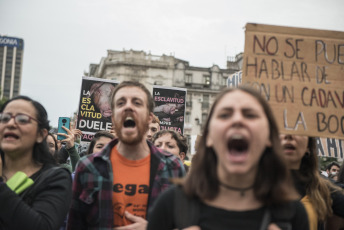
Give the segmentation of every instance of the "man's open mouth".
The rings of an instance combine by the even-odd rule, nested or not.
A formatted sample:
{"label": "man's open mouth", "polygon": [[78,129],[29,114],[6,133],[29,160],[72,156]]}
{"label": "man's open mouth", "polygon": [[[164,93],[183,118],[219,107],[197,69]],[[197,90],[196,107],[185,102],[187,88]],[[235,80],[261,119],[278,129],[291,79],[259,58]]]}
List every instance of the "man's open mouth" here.
{"label": "man's open mouth", "polygon": [[136,125],[136,123],[132,117],[127,117],[124,122],[123,125],[125,128],[134,128]]}

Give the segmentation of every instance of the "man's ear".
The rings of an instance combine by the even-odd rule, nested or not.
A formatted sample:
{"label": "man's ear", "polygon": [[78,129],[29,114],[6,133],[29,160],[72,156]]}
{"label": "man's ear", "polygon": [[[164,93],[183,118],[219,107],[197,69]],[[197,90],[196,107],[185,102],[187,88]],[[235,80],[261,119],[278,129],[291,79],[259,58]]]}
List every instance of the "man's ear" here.
{"label": "man's ear", "polygon": [[45,138],[46,138],[48,134],[48,130],[47,129],[43,129],[39,131],[37,135],[36,142],[38,143],[42,143]]}
{"label": "man's ear", "polygon": [[184,161],[184,160],[186,156],[187,155],[183,152],[181,152],[180,151],[179,156],[182,161]]}

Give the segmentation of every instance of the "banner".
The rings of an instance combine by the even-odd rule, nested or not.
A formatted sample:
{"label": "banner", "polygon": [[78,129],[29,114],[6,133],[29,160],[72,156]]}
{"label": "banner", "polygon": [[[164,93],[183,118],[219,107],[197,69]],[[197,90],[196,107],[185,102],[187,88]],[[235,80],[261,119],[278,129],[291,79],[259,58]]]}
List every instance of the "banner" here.
{"label": "banner", "polygon": [[6,46],[9,47],[16,47],[20,50],[22,50],[24,47],[24,43],[23,39],[16,38],[12,37],[0,36],[0,47]]}
{"label": "banner", "polygon": [[238,71],[233,74],[229,76],[228,75],[227,82],[227,87],[238,87],[242,82],[242,71]]}
{"label": "banner", "polygon": [[164,87],[153,85],[153,99],[155,103],[154,114],[159,118],[160,122],[160,130],[169,129],[173,130],[182,134],[183,134],[184,128],[185,107],[186,89],[180,88],[168,87]]}
{"label": "banner", "polygon": [[318,154],[319,156],[328,157],[334,157],[339,159],[343,159],[344,157],[344,141],[339,139],[329,138],[316,138],[317,142],[317,146]]}
{"label": "banner", "polygon": [[112,126],[111,118],[112,114],[111,105],[111,96],[115,87],[119,82],[117,81],[98,78],[88,77],[82,77],[82,81],[81,90],[78,113],[77,125],[77,129],[80,129],[83,133],[81,140],[82,141],[90,142],[92,140],[95,133],[101,130],[111,130]]}
{"label": "banner", "polygon": [[246,24],[245,45],[242,82],[257,88],[268,101],[272,108],[281,132],[283,133],[344,139],[344,32],[319,30],[252,24]]}

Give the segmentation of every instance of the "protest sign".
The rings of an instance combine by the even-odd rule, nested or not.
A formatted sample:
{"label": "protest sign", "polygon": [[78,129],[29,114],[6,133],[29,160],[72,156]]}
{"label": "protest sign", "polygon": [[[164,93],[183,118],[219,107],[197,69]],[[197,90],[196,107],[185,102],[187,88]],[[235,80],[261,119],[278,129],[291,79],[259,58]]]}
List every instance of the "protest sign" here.
{"label": "protest sign", "polygon": [[228,75],[227,82],[227,87],[238,87],[242,82],[242,71],[238,71],[233,74],[229,76]]}
{"label": "protest sign", "polygon": [[185,107],[186,89],[180,88],[171,87],[153,86],[153,99],[155,103],[154,114],[159,118],[160,122],[160,130],[168,129],[173,130],[182,134],[183,134],[184,128]]}
{"label": "protest sign", "polygon": [[329,138],[316,138],[317,144],[318,155],[320,156],[327,157],[333,157],[344,160],[343,159],[344,157],[344,141],[339,139]]}
{"label": "protest sign", "polygon": [[272,108],[281,132],[283,133],[343,139],[344,133],[344,32],[308,29],[252,24],[246,24],[245,45],[242,82],[257,88],[268,101]]}
{"label": "protest sign", "polygon": [[77,128],[81,130],[83,133],[81,140],[87,142],[91,141],[95,133],[101,130],[111,130],[112,126],[111,117],[112,113],[111,106],[111,96],[115,87],[119,82],[117,81],[97,78],[89,77],[82,77],[82,81],[81,90],[78,113]]}

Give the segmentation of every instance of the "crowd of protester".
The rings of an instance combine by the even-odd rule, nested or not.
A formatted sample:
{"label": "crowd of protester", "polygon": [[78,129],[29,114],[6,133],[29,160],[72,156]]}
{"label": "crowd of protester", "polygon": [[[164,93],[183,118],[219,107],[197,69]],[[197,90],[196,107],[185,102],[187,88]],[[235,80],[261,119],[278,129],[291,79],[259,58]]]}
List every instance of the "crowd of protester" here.
{"label": "crowd of protester", "polygon": [[[151,94],[142,83],[131,81],[125,81],[116,86],[111,97],[111,105],[113,126],[111,131],[98,131],[86,149],[81,151],[80,144],[81,131],[72,127],[64,127],[65,133],[58,133],[50,130],[47,111],[40,103],[26,96],[18,96],[7,101],[0,109],[0,229],[61,229],[119,229],[157,229],[248,229],[339,230],[344,227],[344,166],[334,162],[328,165],[325,176],[320,173],[315,138],[288,134],[280,134],[271,109],[265,99],[256,91],[246,87],[228,88],[219,93],[210,110],[191,165],[187,164],[189,146],[185,137],[180,133],[170,130],[160,130],[160,120],[154,114],[154,104]],[[56,136],[63,136],[63,140],[58,140]]]}

